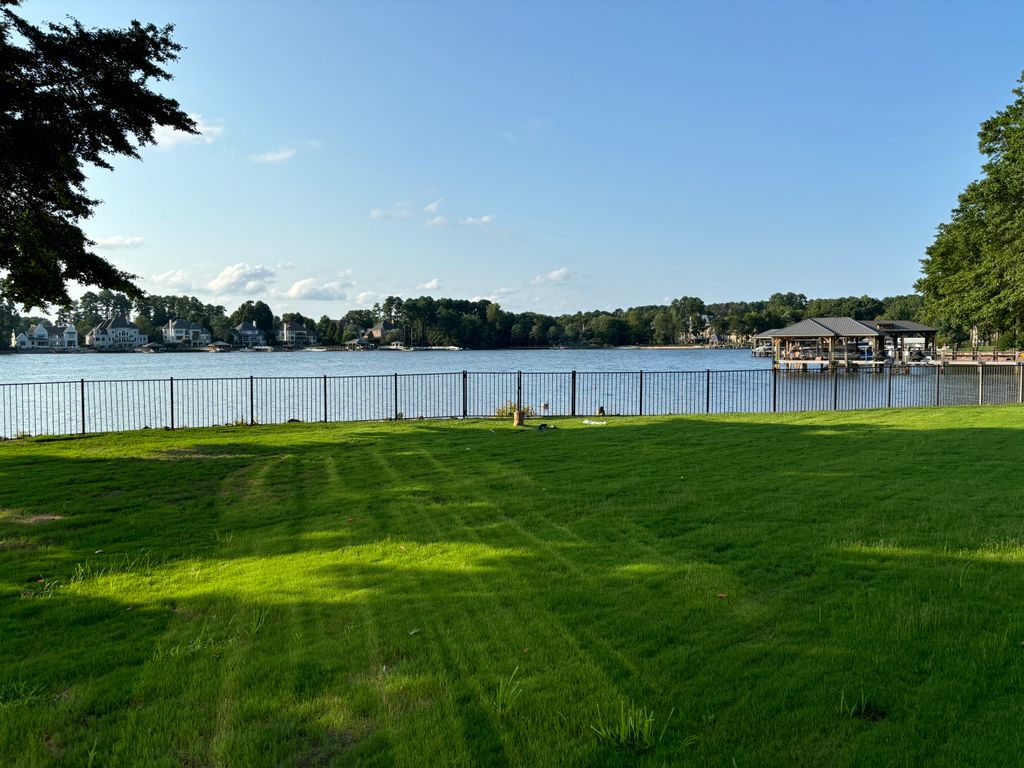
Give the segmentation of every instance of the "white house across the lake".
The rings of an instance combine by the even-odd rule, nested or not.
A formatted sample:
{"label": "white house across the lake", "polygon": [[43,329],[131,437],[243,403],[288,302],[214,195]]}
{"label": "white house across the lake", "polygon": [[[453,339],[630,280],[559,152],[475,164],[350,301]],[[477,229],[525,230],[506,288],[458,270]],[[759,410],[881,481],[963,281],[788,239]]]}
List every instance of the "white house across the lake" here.
{"label": "white house across the lake", "polygon": [[135,324],[120,316],[100,323],[86,335],[86,344],[98,350],[131,350],[142,346],[149,342],[148,336],[141,331]]}
{"label": "white house across the lake", "polygon": [[182,346],[200,347],[210,344],[212,340],[211,332],[198,323],[191,320],[170,320],[162,329],[164,343]]}
{"label": "white house across the lake", "polygon": [[12,331],[11,338],[11,347],[21,350],[44,349],[78,349],[78,335],[75,326],[70,324],[66,326],[51,326],[41,323],[31,326],[27,331],[16,334]]}

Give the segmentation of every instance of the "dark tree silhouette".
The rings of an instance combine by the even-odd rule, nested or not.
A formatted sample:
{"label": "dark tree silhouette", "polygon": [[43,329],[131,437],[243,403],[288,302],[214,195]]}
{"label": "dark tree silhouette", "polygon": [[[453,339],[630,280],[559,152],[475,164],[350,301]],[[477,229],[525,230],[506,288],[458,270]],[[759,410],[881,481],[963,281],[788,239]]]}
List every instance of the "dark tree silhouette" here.
{"label": "dark tree silhouette", "polygon": [[167,126],[189,133],[198,132],[194,123],[176,101],[152,91],[150,83],[172,78],[164,66],[176,60],[182,47],[172,40],[173,27],[133,22],[125,29],[87,29],[74,19],[65,24],[31,25],[12,10],[21,0],[0,0],[0,295],[27,308],[69,304],[68,281],[139,295],[134,278],[92,251],[93,244],[79,226],[99,202],[87,196],[85,165],[112,170],[111,156],[139,157],[138,148],[154,142],[153,126]]}

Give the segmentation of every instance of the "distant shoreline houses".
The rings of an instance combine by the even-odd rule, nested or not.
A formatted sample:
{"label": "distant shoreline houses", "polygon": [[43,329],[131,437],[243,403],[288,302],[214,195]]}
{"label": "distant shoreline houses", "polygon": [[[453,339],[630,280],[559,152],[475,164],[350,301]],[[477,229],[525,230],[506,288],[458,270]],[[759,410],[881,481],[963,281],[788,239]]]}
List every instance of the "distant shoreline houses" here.
{"label": "distant shoreline houses", "polygon": [[[201,349],[214,346],[212,332],[195,321],[175,319],[160,327],[162,344],[151,344],[149,336],[123,315],[102,321],[85,335],[84,344],[80,344],[78,333],[74,325],[54,326],[42,323],[32,325],[27,331],[11,334],[10,347],[20,351],[58,351],[77,350],[84,347],[105,351],[130,351],[144,347],[161,347]],[[305,347],[316,343],[315,333],[294,319],[282,323],[274,338],[283,347]],[[264,347],[268,342],[267,335],[250,321],[243,321],[230,330],[232,345],[243,348]],[[216,346],[230,346],[217,341]]]}

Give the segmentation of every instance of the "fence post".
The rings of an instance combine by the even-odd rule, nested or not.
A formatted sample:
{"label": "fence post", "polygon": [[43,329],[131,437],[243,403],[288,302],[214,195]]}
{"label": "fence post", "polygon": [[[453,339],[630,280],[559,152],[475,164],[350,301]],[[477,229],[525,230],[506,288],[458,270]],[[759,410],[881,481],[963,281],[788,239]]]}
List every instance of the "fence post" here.
{"label": "fence post", "polygon": [[[935,385],[935,406],[940,406],[940,368],[936,366]],[[906,368],[907,372],[909,373],[909,368]]]}
{"label": "fence post", "polygon": [[576,372],[574,369],[571,373],[571,410],[570,415],[575,418],[576,415],[577,387],[577,377]]}
{"label": "fence post", "polygon": [[170,429],[175,429],[174,408],[174,380],[171,376],[169,380],[170,388]]}
{"label": "fence post", "polygon": [[395,371],[393,381],[394,412],[394,418],[397,422],[399,418],[399,386],[398,373]]}
{"label": "fence post", "polygon": [[832,369],[833,387],[833,410],[838,410],[838,366],[833,362],[829,364]]}
{"label": "fence post", "polygon": [[706,395],[705,412],[710,414],[711,408],[711,370],[707,368],[706,373]]}
{"label": "fence post", "polygon": [[468,372],[464,370],[462,373],[462,418],[466,420],[468,413]]}
{"label": "fence post", "polygon": [[81,434],[86,435],[86,417],[85,394],[85,382],[84,378],[80,380],[80,403],[81,425]]}
{"label": "fence post", "polygon": [[327,424],[328,418],[328,383],[326,373],[323,376],[323,422]]}
{"label": "fence post", "polygon": [[1017,364],[1018,376],[1018,403],[1024,403],[1024,366]]}
{"label": "fence post", "polygon": [[253,375],[250,375],[249,380],[249,422],[250,426],[254,425],[254,379]]}
{"label": "fence post", "polygon": [[639,415],[643,417],[644,382],[644,377],[643,370],[639,370]]}
{"label": "fence post", "polygon": [[979,361],[978,368],[978,405],[984,405],[984,394],[983,390],[984,380],[984,365]]}
{"label": "fence post", "polygon": [[773,365],[772,372],[772,411],[773,413],[777,412],[777,395],[778,373],[778,368]]}
{"label": "fence post", "polygon": [[522,411],[522,372],[517,370],[517,383],[516,406],[516,411]]}
{"label": "fence post", "polygon": [[886,369],[888,370],[883,369],[883,373],[887,374],[887,402],[886,407],[891,409],[892,405],[892,368]]}

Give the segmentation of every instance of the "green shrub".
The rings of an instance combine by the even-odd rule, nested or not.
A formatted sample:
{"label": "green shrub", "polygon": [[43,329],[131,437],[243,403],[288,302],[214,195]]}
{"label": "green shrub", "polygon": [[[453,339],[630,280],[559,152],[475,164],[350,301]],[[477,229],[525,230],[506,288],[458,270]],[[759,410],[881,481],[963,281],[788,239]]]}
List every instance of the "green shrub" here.
{"label": "green shrub", "polygon": [[[517,405],[514,401],[510,400],[498,407],[495,411],[495,417],[512,417],[517,409]],[[536,412],[529,406],[523,406],[521,409],[525,417],[536,417]]]}

